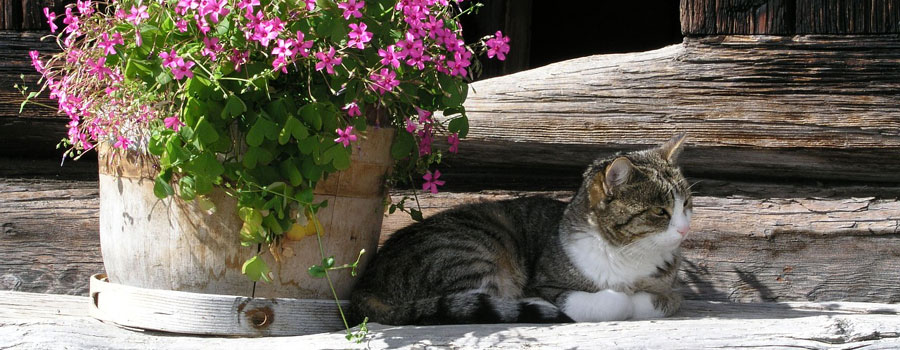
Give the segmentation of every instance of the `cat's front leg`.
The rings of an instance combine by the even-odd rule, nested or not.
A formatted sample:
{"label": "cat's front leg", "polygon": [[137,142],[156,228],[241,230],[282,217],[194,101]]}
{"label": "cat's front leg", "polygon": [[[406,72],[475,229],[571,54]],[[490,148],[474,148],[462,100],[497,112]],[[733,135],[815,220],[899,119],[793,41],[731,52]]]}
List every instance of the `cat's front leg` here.
{"label": "cat's front leg", "polygon": [[607,289],[601,291],[592,293],[579,291],[574,291],[568,292],[563,296],[562,311],[571,318],[577,322],[589,322],[620,321],[629,319],[633,316],[635,303],[632,300],[632,296],[622,292]]}
{"label": "cat's front leg", "polygon": [[682,300],[682,296],[678,293],[672,290],[662,293],[656,293],[640,291],[631,296],[631,300],[633,304],[633,312],[632,319],[637,320],[659,318],[670,316],[677,312],[680,307]]}

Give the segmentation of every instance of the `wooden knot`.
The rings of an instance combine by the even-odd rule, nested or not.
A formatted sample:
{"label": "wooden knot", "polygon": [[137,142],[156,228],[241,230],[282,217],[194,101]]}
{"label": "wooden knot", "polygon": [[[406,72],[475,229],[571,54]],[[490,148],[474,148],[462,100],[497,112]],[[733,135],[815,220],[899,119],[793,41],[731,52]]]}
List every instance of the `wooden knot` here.
{"label": "wooden knot", "polygon": [[245,315],[249,321],[252,326],[257,329],[264,329],[268,327],[274,320],[274,314],[271,308],[267,306],[249,310],[245,312]]}

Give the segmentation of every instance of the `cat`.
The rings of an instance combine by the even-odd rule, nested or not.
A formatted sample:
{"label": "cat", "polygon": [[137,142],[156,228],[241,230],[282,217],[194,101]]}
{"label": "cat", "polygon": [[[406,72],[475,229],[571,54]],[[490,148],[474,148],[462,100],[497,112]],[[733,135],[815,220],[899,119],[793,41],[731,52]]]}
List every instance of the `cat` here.
{"label": "cat", "polygon": [[620,154],[594,161],[585,172],[583,183],[569,203],[541,197],[533,197],[463,205],[437,214],[395,232],[377,253],[351,293],[350,320],[358,324],[367,316],[369,321],[392,325],[419,324],[597,322],[670,316],[678,310],[682,299],[676,288],[676,273],[681,259],[679,245],[689,230],[692,207],[689,186],[675,163],[686,137],[681,133],[657,148]]}

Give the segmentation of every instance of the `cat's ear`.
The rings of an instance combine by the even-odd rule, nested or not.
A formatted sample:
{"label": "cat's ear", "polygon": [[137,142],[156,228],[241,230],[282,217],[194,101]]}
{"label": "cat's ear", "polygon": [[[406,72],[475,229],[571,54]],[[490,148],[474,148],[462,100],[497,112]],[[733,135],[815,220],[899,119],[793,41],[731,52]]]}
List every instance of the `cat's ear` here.
{"label": "cat's ear", "polygon": [[606,194],[610,195],[612,193],[612,189],[617,187],[627,182],[632,173],[633,165],[630,160],[624,157],[618,157],[611,164],[606,167],[604,179],[604,187]]}
{"label": "cat's ear", "polygon": [[686,133],[679,133],[674,136],[668,141],[659,147],[658,150],[660,156],[670,164],[674,164],[677,159],[683,148],[683,144],[686,138]]}
{"label": "cat's ear", "polygon": [[595,176],[589,189],[589,199],[592,206],[612,195],[612,190],[617,187],[627,182],[631,175],[633,168],[631,161],[624,157],[617,158],[602,171],[598,172]]}

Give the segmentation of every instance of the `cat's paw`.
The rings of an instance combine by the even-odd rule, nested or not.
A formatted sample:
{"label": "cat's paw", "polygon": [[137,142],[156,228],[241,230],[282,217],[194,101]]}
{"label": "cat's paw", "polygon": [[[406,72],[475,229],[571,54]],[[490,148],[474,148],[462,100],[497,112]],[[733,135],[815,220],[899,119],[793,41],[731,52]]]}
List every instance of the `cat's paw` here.
{"label": "cat's paw", "polygon": [[567,297],[562,309],[564,313],[577,322],[589,322],[620,321],[629,319],[633,314],[634,307],[630,296],[624,293],[607,289],[594,293],[580,292],[582,291],[571,292]]}
{"label": "cat's paw", "polygon": [[644,292],[638,292],[631,296],[631,302],[633,306],[633,312],[632,319],[636,320],[660,318],[665,317],[665,313],[654,306],[653,300],[654,296],[652,294]]}

